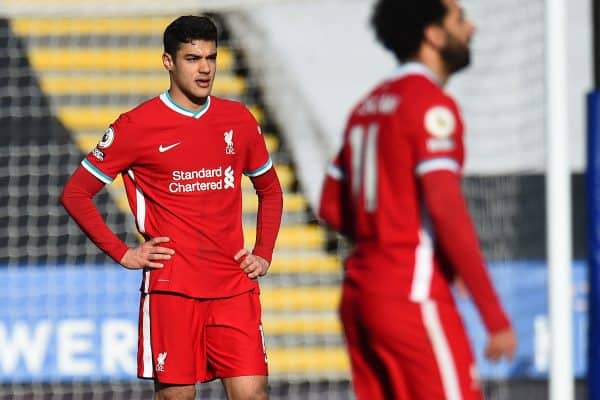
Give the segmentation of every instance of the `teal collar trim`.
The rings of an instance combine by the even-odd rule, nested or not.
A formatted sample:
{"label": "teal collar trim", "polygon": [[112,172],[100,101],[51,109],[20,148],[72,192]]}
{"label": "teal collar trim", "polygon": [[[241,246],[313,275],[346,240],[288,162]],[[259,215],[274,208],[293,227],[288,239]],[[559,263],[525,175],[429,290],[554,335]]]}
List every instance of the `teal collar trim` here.
{"label": "teal collar trim", "polygon": [[211,96],[208,96],[206,101],[204,105],[200,109],[196,111],[191,110],[187,108],[183,107],[175,102],[170,95],[168,90],[160,95],[161,101],[168,107],[174,111],[180,114],[198,119],[207,112],[210,106],[211,102]]}

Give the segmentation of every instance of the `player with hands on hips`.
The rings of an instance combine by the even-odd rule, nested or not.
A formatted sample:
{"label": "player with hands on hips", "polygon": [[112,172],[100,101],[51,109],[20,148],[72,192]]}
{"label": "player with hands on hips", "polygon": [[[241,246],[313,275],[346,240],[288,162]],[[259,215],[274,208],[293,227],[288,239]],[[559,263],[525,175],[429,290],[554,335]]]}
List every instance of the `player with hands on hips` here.
{"label": "player with hands on hips", "polygon": [[[282,190],[258,122],[243,104],[211,95],[217,65],[218,33],[215,23],[207,16],[183,16],[174,20],[164,31],[162,62],[170,81],[168,90],[119,116],[107,129],[97,145],[85,158],[66,184],[61,199],[64,206],[86,234],[97,246],[125,268],[143,271],[139,309],[138,378],[154,380],[156,400],[192,400],[196,397],[195,383],[220,379],[229,400],[268,399],[268,369],[261,317],[258,278],[267,274],[282,216]],[[121,174],[130,207],[143,242],[131,249],[109,229],[91,199],[107,184]],[[250,251],[244,247],[241,180],[243,175],[249,177],[258,197],[257,227],[254,247]]]}

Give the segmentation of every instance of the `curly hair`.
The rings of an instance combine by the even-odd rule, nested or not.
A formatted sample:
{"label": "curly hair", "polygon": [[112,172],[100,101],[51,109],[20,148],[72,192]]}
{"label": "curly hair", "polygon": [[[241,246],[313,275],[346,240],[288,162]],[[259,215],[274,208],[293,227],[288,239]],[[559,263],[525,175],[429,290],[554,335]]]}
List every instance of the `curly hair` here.
{"label": "curly hair", "polygon": [[214,21],[206,16],[180,16],[168,25],[164,32],[163,39],[164,51],[169,54],[174,58],[177,51],[183,43],[187,43],[193,40],[197,40],[214,41],[216,44],[218,40],[218,30]]}
{"label": "curly hair", "polygon": [[371,22],[376,34],[377,39],[382,45],[393,53],[399,61],[403,62],[416,54],[424,38],[424,31],[427,26],[433,24],[441,24],[448,11],[448,9],[442,0],[379,0],[374,7]]}

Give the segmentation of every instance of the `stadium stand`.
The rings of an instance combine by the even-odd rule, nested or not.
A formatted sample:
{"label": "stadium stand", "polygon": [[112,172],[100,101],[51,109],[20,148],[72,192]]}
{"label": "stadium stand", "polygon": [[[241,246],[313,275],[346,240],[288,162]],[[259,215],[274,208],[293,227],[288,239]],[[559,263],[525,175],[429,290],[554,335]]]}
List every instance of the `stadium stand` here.
{"label": "stadium stand", "polygon": [[[58,202],[61,189],[67,178],[81,160],[82,154],[73,142],[69,132],[60,119],[52,114],[49,96],[41,90],[36,73],[31,66],[23,39],[12,34],[8,20],[2,19],[0,23],[2,53],[0,57],[0,72],[2,83],[0,118],[3,128],[3,139],[0,145],[0,167],[3,172],[0,178],[0,247],[6,250],[0,254],[0,264],[12,265],[75,262],[106,262],[107,257],[99,253],[68,217]],[[133,237],[128,231],[125,217],[118,212],[106,194],[102,194],[96,199],[100,210],[117,233],[131,243]],[[20,70],[18,77],[12,72],[16,69]]]}

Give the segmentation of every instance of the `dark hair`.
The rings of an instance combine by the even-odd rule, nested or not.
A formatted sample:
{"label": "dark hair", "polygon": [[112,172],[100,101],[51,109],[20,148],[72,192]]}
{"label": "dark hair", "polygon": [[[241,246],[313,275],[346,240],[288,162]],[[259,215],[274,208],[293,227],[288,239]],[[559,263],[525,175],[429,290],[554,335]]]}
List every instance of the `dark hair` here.
{"label": "dark hair", "polygon": [[174,58],[177,51],[183,43],[188,43],[193,40],[213,41],[217,44],[218,32],[216,24],[208,16],[180,16],[168,25],[164,32],[163,39],[164,51],[169,54]]}
{"label": "dark hair", "polygon": [[399,61],[405,61],[416,54],[424,38],[424,31],[427,26],[433,24],[441,24],[448,10],[442,0],[379,0],[375,6],[372,14],[371,23],[375,30],[377,39],[384,47],[393,52]]}

